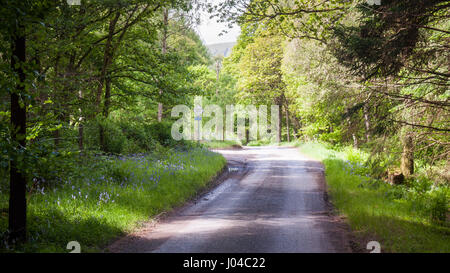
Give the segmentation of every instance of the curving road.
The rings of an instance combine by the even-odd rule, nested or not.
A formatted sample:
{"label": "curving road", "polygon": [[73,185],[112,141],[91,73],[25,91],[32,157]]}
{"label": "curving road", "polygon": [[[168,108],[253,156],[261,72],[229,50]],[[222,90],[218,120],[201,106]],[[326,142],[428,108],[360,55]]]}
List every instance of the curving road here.
{"label": "curving road", "polygon": [[331,209],[326,200],[322,165],[301,155],[296,148],[268,147],[247,148],[240,150],[226,150],[218,151],[226,157],[229,163],[229,170],[221,184],[194,202],[187,205],[163,221],[132,236],[128,236],[112,245],[109,249],[114,252],[165,252],[202,253],[206,252],[261,253],[332,252],[349,252],[345,229],[330,213]]}

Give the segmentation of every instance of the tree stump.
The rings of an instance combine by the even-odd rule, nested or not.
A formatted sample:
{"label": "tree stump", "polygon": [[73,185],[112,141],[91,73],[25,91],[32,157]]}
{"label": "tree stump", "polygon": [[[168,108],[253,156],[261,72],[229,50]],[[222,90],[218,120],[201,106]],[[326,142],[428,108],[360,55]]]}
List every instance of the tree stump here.
{"label": "tree stump", "polygon": [[388,174],[388,183],[392,185],[400,185],[404,183],[405,179],[405,177],[402,172],[391,172],[389,173]]}

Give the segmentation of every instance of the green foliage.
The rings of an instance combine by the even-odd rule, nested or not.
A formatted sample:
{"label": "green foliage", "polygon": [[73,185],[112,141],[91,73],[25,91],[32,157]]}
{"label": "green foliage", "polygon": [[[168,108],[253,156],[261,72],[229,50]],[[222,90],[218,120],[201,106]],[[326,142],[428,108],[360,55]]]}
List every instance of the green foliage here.
{"label": "green foliage", "polygon": [[[225,166],[226,162],[223,157],[204,149],[196,148],[188,151],[179,151],[172,149],[165,155],[153,154],[131,157],[93,156],[87,155],[78,161],[74,161],[75,171],[67,174],[57,183],[50,186],[39,186],[34,189],[28,201],[29,242],[19,248],[11,249],[0,236],[0,252],[67,252],[67,242],[75,240],[81,243],[81,252],[96,252],[116,238],[139,227],[141,222],[181,204],[194,196],[197,191],[205,186],[217,172]],[[7,208],[8,196],[2,187],[0,194],[0,208]],[[3,234],[7,227],[8,217],[0,213],[0,230]]]}
{"label": "green foliage", "polygon": [[196,93],[211,97],[216,91],[216,73],[206,65],[197,65],[195,66],[191,66],[188,68],[190,73],[195,80],[192,84],[193,88],[199,91]]}
{"label": "green foliage", "polygon": [[450,191],[447,187],[447,189],[443,188],[444,189],[434,191],[431,195],[429,208],[432,219],[432,220],[436,221],[440,223],[445,223],[447,220],[447,216],[450,206],[449,207],[450,201]]}
{"label": "green foliage", "polygon": [[152,137],[161,144],[165,146],[172,146],[177,144],[178,142],[173,139],[171,135],[171,129],[172,123],[163,122],[161,123],[156,123],[149,125],[147,129]]}
{"label": "green foliage", "polygon": [[172,147],[186,145],[188,143],[181,141],[175,141],[171,135],[172,122],[151,123],[149,124],[124,118],[115,119],[113,118],[108,119],[102,119],[97,122],[87,124],[85,129],[86,133],[86,143],[89,149],[100,151],[101,149],[98,134],[100,128],[103,128],[105,139],[106,152],[118,155],[121,154],[129,154],[146,153],[155,149],[159,146]]}
{"label": "green foliage", "polygon": [[75,171],[77,162],[72,159],[79,154],[77,152],[59,151],[54,151],[50,145],[41,145],[34,149],[31,158],[34,161],[29,165],[28,176],[32,178],[32,182],[30,186],[32,186],[36,183],[42,187],[44,185],[52,185],[61,181],[61,177],[70,176]]}
{"label": "green foliage", "polygon": [[203,142],[202,145],[209,148],[214,149],[233,148],[241,148],[242,143],[241,143],[238,141],[206,141],[208,142]]}
{"label": "green foliage", "polygon": [[271,144],[271,141],[269,140],[253,140],[255,141],[251,141],[245,145],[249,146],[262,146]]}
{"label": "green foliage", "polygon": [[268,34],[255,37],[254,43],[248,44],[240,61],[239,66],[241,74],[238,83],[238,87],[241,92],[236,95],[240,102],[267,104],[281,104],[281,100],[277,98],[282,96],[285,86],[282,79],[281,66],[281,62],[283,55],[283,39],[279,36]]}
{"label": "green foliage", "polygon": [[[152,130],[151,125],[146,124],[145,121],[139,119],[135,120],[131,120],[126,118],[122,118],[117,121],[117,123],[123,133],[127,138],[131,146],[127,147],[124,151],[124,154],[131,154],[136,153],[140,151],[150,151],[154,148],[156,144],[157,138],[152,137]],[[133,146],[135,150],[132,150]]]}
{"label": "green foliage", "polygon": [[350,148],[346,148],[341,151],[335,151],[327,148],[323,145],[306,143],[300,145],[300,151],[324,161],[326,177],[333,203],[342,214],[346,215],[351,226],[360,236],[373,237],[380,241],[382,246],[382,251],[393,252],[446,252],[450,251],[448,243],[450,232],[446,216],[448,212],[450,196],[448,187],[436,187],[428,180],[410,180],[408,186],[392,186],[369,176],[371,172],[364,163],[368,156],[360,151]]}
{"label": "green foliage", "polygon": [[[351,214],[357,225],[371,225],[385,236],[386,229],[375,224],[375,219],[393,221],[396,229],[400,221],[389,214],[398,208],[408,229],[423,233],[422,226],[411,226],[412,221],[433,227],[444,223],[448,208],[448,104],[449,94],[448,7],[441,1],[414,0],[402,1],[382,1],[381,5],[369,6],[363,1],[299,1],[257,0],[240,7],[243,2],[229,1],[217,7],[221,18],[239,22],[242,32],[230,57],[223,59],[221,72],[217,75],[209,52],[192,27],[194,1],[82,1],[80,6],[70,6],[64,1],[6,0],[0,8],[3,23],[0,27],[0,96],[2,100],[0,107],[0,201],[6,204],[10,162],[15,162],[28,177],[28,192],[36,197],[44,188],[55,187],[54,197],[60,194],[70,201],[67,188],[58,191],[59,184],[74,178],[82,189],[93,178],[107,177],[111,183],[136,183],[153,177],[147,172],[151,159],[139,163],[123,156],[155,153],[153,157],[163,161],[172,159],[173,148],[184,152],[198,145],[175,141],[171,138],[169,117],[171,107],[177,104],[190,104],[193,95],[204,95],[206,102],[224,106],[228,104],[277,104],[288,110],[291,130],[299,139],[328,143],[299,146],[325,160],[335,190],[339,192],[338,203]],[[83,234],[92,246],[101,232],[116,233],[125,229],[118,210],[107,221],[90,212],[83,215],[83,204],[71,204],[61,209],[59,205],[51,211],[41,208],[41,199],[32,206],[31,229],[42,228],[41,219],[55,219],[68,234],[77,235],[69,226],[81,222],[82,230],[93,229],[92,234]],[[416,174],[407,180],[407,185],[392,187],[378,181],[401,164],[403,129],[412,134]],[[11,95],[18,92],[20,105],[27,108],[27,145],[21,146],[11,138]],[[13,40],[22,35],[26,37],[25,89],[16,88],[19,79],[11,66]],[[42,230],[35,234],[46,234],[48,240],[68,239],[61,233],[50,234],[49,230]],[[146,196],[137,194],[137,200],[130,207],[143,206]],[[179,191],[174,183],[167,190],[175,188],[169,199],[176,202]],[[163,105],[163,122],[157,123],[158,103]],[[99,181],[95,195],[111,186]],[[208,143],[209,147],[224,147],[232,143]],[[269,141],[259,140],[247,145],[266,145]],[[356,208],[351,208],[340,200],[346,200]],[[418,245],[411,245],[411,250],[421,249]],[[89,166],[81,161],[90,157]],[[61,249],[53,245],[46,250]],[[394,241],[390,249],[397,249]]]}
{"label": "green foliage", "polygon": [[118,154],[122,153],[128,139],[118,124],[108,119],[98,120],[98,130],[103,130],[105,138],[104,148],[104,152],[109,153]]}

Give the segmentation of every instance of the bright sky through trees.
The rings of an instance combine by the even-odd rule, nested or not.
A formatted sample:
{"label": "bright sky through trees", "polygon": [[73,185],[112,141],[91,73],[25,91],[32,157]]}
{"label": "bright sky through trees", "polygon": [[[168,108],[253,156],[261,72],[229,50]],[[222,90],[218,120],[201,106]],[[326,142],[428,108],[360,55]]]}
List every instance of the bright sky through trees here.
{"label": "bright sky through trees", "polygon": [[[215,44],[219,43],[236,42],[237,38],[240,33],[240,29],[238,25],[234,24],[231,30],[227,25],[227,23],[217,23],[217,19],[215,18],[210,19],[210,14],[206,11],[202,11],[201,16],[201,22],[199,26],[197,26],[197,32],[201,38],[205,45]],[[212,2],[215,4],[220,2],[222,0],[207,0],[208,3]],[[219,34],[224,31],[228,31],[221,36]]]}

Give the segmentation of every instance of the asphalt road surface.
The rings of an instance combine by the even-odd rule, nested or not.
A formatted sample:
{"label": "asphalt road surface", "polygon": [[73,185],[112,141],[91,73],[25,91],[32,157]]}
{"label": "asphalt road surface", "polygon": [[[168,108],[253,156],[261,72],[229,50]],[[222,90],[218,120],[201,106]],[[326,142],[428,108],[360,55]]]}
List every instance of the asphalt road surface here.
{"label": "asphalt road surface", "polygon": [[226,150],[218,151],[226,157],[229,163],[227,172],[224,176],[224,181],[196,201],[188,204],[160,222],[137,233],[117,241],[109,247],[109,251],[116,252],[198,253],[218,253],[222,252],[241,253],[289,253],[312,252],[350,252],[344,226],[332,215],[330,206],[326,201],[323,166],[319,163],[303,156],[294,148],[272,147],[246,147],[240,150]]}

